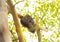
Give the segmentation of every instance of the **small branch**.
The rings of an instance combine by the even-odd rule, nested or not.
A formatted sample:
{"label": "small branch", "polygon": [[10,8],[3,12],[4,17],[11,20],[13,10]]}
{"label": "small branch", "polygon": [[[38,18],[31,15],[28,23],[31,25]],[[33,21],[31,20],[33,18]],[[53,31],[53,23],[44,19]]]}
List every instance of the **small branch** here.
{"label": "small branch", "polygon": [[50,38],[50,42],[55,42],[51,37]]}
{"label": "small branch", "polygon": [[[43,30],[47,32],[48,31],[47,27],[43,29],[44,28],[41,28],[37,23],[36,25],[37,32],[38,38],[38,42],[41,42],[41,30]],[[43,23],[45,23],[44,20]],[[43,19],[42,17],[41,20]],[[46,26],[46,25],[45,24],[45,26]]]}
{"label": "small branch", "polygon": [[20,18],[24,17],[22,15],[18,14],[18,17]]}
{"label": "small branch", "polygon": [[17,4],[20,4],[18,3],[25,1],[24,0],[16,2],[16,4],[14,6]]}
{"label": "small branch", "polygon": [[38,42],[41,42],[41,31],[39,29],[37,32],[38,38]]}
{"label": "small branch", "polygon": [[38,39],[38,42],[41,42],[41,31],[39,30],[41,30],[40,26],[36,23],[36,27]]}
{"label": "small branch", "polygon": [[[46,25],[44,21],[43,21],[44,25],[46,28],[41,30],[43,30],[46,31],[44,30],[48,31],[48,27]],[[44,16],[41,17],[43,18],[40,18],[42,21]]]}

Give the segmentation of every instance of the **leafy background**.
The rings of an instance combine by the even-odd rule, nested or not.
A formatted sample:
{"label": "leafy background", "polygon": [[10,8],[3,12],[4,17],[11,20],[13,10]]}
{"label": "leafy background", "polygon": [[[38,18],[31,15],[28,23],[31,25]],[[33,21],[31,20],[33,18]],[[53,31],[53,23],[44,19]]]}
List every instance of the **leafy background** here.
{"label": "leafy background", "polygon": [[[35,22],[39,24],[40,26],[40,27],[44,28],[47,27],[48,28],[48,32],[42,31],[41,32],[42,38],[41,36],[42,42],[60,42],[60,0],[22,0],[24,1],[19,0],[14,0],[14,4],[15,4],[17,5],[15,5],[15,6],[17,13],[22,14],[20,15],[24,15],[23,16],[28,14],[34,18]],[[22,31],[24,36],[25,42],[38,42],[37,38],[37,34],[35,33],[33,34],[29,32],[26,28],[21,25]],[[9,14],[8,17],[9,28],[11,32],[12,41],[14,42],[18,42],[18,39],[17,34],[15,28],[13,19],[11,14]],[[22,1],[21,2],[17,4],[16,4],[18,2],[18,1]],[[20,21],[20,20],[19,19],[19,21]],[[43,21],[44,21],[44,22],[43,23]]]}

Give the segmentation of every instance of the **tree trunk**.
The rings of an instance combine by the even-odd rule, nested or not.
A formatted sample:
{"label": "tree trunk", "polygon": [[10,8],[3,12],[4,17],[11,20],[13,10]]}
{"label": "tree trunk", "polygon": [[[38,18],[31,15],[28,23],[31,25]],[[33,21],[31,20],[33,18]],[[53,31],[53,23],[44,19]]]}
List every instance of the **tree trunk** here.
{"label": "tree trunk", "polygon": [[0,0],[0,42],[13,42],[11,41],[10,32],[8,26],[8,20],[7,16],[8,12],[6,2],[6,0]]}

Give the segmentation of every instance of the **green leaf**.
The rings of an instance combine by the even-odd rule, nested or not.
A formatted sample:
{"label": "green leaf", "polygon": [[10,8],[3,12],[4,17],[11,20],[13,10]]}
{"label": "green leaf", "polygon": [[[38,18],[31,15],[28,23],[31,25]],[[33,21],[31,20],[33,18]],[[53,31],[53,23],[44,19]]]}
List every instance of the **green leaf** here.
{"label": "green leaf", "polygon": [[30,5],[27,3],[26,2],[25,7],[28,7]]}
{"label": "green leaf", "polygon": [[16,0],[13,1],[16,2]]}

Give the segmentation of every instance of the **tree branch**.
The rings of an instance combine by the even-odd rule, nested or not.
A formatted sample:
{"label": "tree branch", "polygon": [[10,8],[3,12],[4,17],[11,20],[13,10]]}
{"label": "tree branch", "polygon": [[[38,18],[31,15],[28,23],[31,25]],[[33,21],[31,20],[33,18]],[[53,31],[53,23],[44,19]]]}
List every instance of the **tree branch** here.
{"label": "tree branch", "polygon": [[18,15],[17,14],[14,6],[12,0],[7,0],[7,2],[9,6],[11,9],[11,13],[13,17],[14,22],[16,29],[17,34],[18,36],[19,42],[24,42],[23,36],[20,25],[18,18]]}

